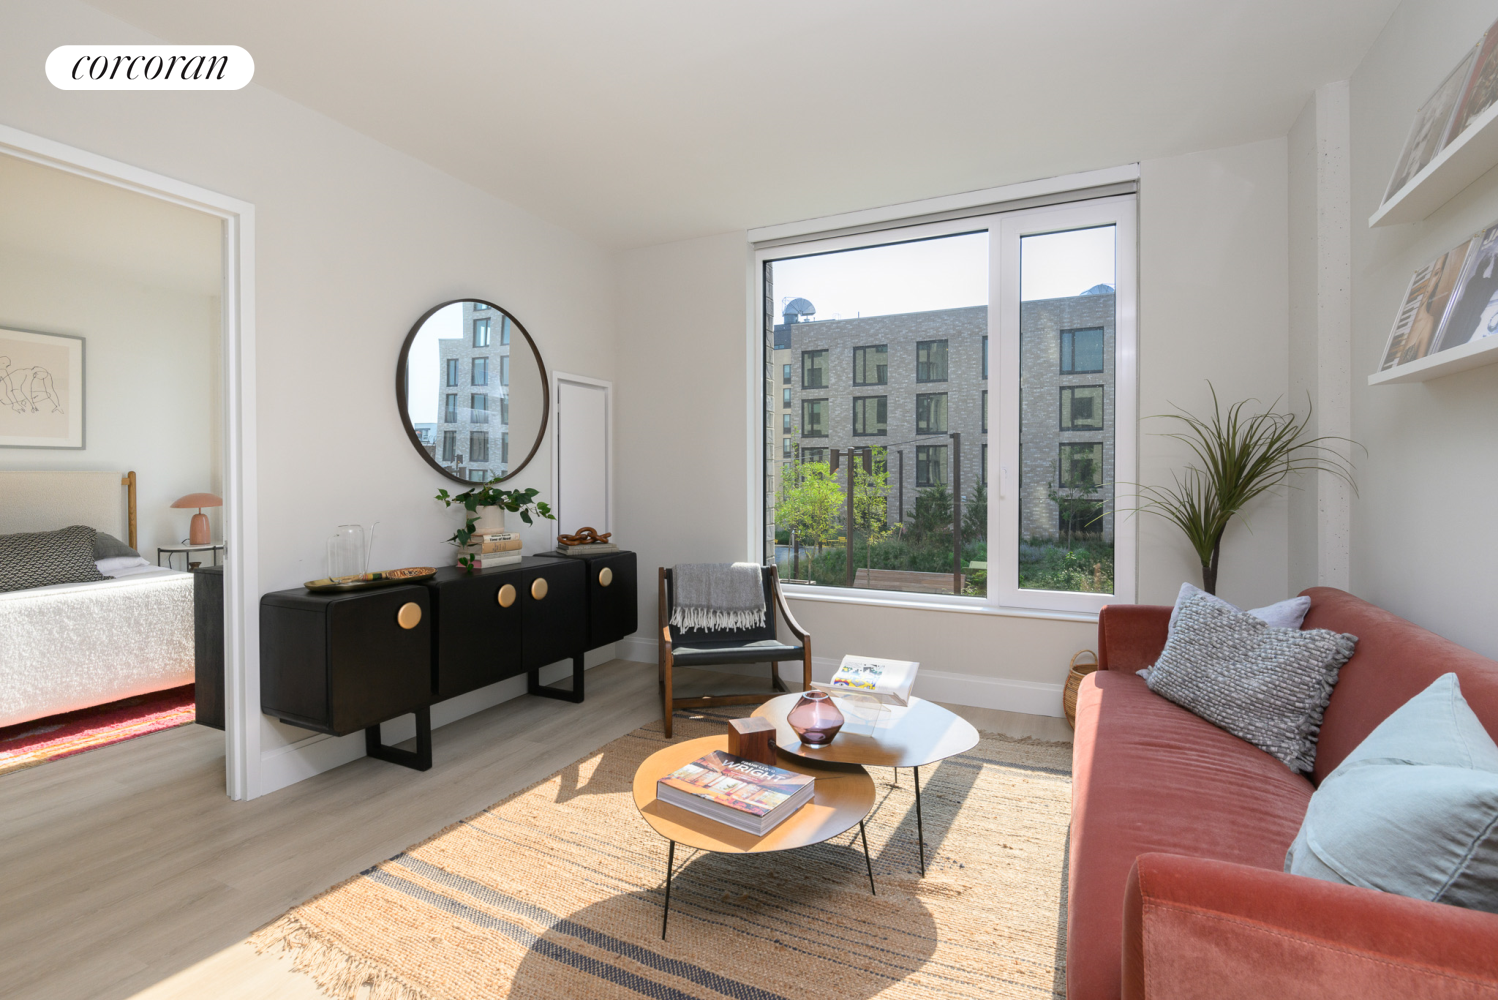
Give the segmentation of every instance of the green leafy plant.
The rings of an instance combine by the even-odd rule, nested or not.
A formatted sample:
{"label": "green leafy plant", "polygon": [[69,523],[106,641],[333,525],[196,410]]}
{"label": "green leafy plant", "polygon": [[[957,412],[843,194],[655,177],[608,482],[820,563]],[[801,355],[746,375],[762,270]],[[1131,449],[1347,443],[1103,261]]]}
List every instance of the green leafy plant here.
{"label": "green leafy plant", "polygon": [[796,533],[797,545],[813,546],[818,553],[835,537],[839,515],[845,504],[843,489],[832,474],[828,462],[803,462],[798,458],[782,478],[775,510],[776,524]]}
{"label": "green leafy plant", "polygon": [[1153,419],[1170,419],[1186,424],[1182,430],[1163,435],[1184,442],[1195,454],[1182,473],[1172,473],[1174,485],[1166,487],[1138,486],[1140,502],[1134,509],[1162,516],[1182,529],[1201,562],[1204,591],[1215,594],[1222,537],[1231,520],[1251,501],[1282,486],[1300,473],[1325,471],[1344,481],[1356,493],[1352,461],[1331,446],[1332,441],[1362,447],[1349,439],[1331,436],[1309,437],[1310,408],[1304,417],[1276,411],[1278,400],[1265,411],[1249,415],[1243,411],[1252,400],[1239,401],[1223,412],[1211,382],[1213,413],[1203,420],[1178,407],[1179,413],[1160,415]]}
{"label": "green leafy plant", "polygon": [[[447,541],[461,548],[468,545],[475,531],[479,509],[483,507],[498,507],[512,513],[518,513],[524,523],[531,525],[533,514],[542,518],[556,520],[547,502],[535,500],[539,491],[533,488],[522,490],[508,490],[497,488],[498,478],[455,495],[450,495],[446,489],[439,490],[435,498],[443,502],[445,507],[460,506],[465,509],[465,524]],[[471,573],[474,561],[472,555],[462,555],[457,562]]]}

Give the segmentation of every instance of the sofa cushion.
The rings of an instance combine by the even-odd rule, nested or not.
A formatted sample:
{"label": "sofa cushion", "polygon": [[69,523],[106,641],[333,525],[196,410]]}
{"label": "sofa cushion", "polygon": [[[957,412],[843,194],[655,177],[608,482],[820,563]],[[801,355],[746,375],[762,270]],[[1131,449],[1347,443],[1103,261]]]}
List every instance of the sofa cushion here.
{"label": "sofa cushion", "polygon": [[1286,856],[1286,872],[1498,913],[1498,748],[1462,698],[1456,675],[1448,672],[1383,722],[1329,775],[1314,794],[1299,833]]}
{"label": "sofa cushion", "polygon": [[1067,979],[1069,1000],[1117,1000],[1120,988],[1123,889],[1136,856],[1159,851],[1279,870],[1313,793],[1309,783],[1273,757],[1148,690],[1144,682],[1132,673],[1101,670],[1084,679],[1079,692],[1074,749],[1073,810],[1068,880]]}
{"label": "sofa cushion", "polygon": [[[1299,629],[1311,605],[1310,597],[1298,596],[1261,608],[1251,609],[1247,612],[1272,627]],[[1183,581],[1170,617],[1169,625],[1173,628],[1183,604],[1190,598],[1199,596],[1232,610],[1241,610],[1222,599],[1187,582]]]}
{"label": "sofa cushion", "polygon": [[1354,651],[1357,637],[1327,631],[1273,628],[1257,617],[1203,595],[1189,598],[1180,608],[1176,623],[1147,681],[1150,689],[1277,757],[1294,771],[1310,771],[1314,761],[1317,734],[1340,667]]}

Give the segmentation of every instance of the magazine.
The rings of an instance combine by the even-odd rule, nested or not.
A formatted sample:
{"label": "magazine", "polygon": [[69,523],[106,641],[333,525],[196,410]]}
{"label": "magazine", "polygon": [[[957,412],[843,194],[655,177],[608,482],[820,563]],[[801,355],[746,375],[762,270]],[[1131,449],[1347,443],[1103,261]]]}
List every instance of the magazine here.
{"label": "magazine", "polygon": [[1464,89],[1479,47],[1475,45],[1417,112],[1403,151],[1383,199],[1385,203],[1401,189],[1428,164],[1435,154],[1445,146],[1456,104]]}
{"label": "magazine", "polygon": [[1498,334],[1498,224],[1494,224],[1474,239],[1430,353],[1435,353]]}
{"label": "magazine", "polygon": [[1475,237],[1464,241],[1416,272],[1407,291],[1391,332],[1380,370],[1385,370],[1420,359],[1429,354],[1472,244],[1476,241]]}
{"label": "magazine", "polygon": [[1455,112],[1446,142],[1448,144],[1475,122],[1498,98],[1498,23],[1494,23],[1485,34],[1473,68]]}
{"label": "magazine", "polygon": [[846,655],[829,682],[813,681],[811,686],[833,695],[849,695],[858,694],[874,698],[886,704],[904,707],[908,705],[919,662],[856,656]]}
{"label": "magazine", "polygon": [[810,776],[749,760],[721,751],[714,751],[657,780],[657,799],[758,836],[768,833],[811,799],[814,793],[814,779]]}

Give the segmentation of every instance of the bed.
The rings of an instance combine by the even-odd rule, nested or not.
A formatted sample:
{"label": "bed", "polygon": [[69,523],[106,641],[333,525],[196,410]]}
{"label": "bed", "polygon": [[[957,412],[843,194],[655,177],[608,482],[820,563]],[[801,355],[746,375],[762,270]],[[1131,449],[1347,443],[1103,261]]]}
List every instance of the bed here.
{"label": "bed", "polygon": [[[0,727],[192,683],[194,675],[193,574],[150,566],[105,567],[100,570],[115,576],[98,582],[66,583],[0,593]],[[82,523],[136,546],[135,473],[0,471],[0,535],[53,530]]]}

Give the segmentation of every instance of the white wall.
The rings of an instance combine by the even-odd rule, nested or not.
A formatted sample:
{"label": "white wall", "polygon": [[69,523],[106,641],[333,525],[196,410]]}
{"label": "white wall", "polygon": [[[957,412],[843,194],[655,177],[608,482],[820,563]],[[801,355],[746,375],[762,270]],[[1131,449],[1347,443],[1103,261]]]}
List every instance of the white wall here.
{"label": "white wall", "polygon": [[1397,307],[1413,272],[1463,238],[1498,219],[1498,171],[1491,171],[1422,222],[1368,230],[1364,221],[1377,208],[1416,109],[1485,30],[1494,16],[1493,4],[1470,0],[1412,0],[1401,5],[1351,79],[1353,309],[1352,434],[1370,450],[1360,474],[1361,495],[1353,504],[1352,590],[1362,597],[1489,656],[1498,655],[1498,634],[1490,624],[1498,590],[1490,559],[1498,547],[1498,520],[1488,515],[1489,500],[1498,490],[1498,457],[1493,444],[1498,423],[1498,365],[1408,385],[1366,386],[1366,374],[1376,371]]}
{"label": "white wall", "polygon": [[[416,317],[437,301],[467,296],[488,298],[513,312],[536,338],[548,367],[614,379],[610,256],[580,238],[256,85],[237,92],[60,92],[45,84],[41,66],[52,47],[81,40],[115,43],[152,41],[142,32],[73,0],[5,0],[0,3],[0,122],[231,195],[256,205],[260,574],[262,590],[284,589],[324,573],[324,541],[341,522],[380,523],[372,561],[379,566],[446,565],[453,555],[443,543],[457,520],[431,498],[446,483],[418,457],[403,434],[394,399],[394,367],[400,343]],[[274,766],[288,779],[362,754],[362,739],[353,737],[292,767]],[[308,734],[266,719],[262,735],[267,755]],[[550,488],[549,449],[543,448],[514,485]],[[527,533],[527,547],[540,547],[548,533],[539,528]]]}
{"label": "white wall", "polygon": [[[653,663],[657,565],[743,558],[750,488],[745,450],[758,400],[745,400],[747,322],[753,308],[750,251],[743,231],[624,252],[618,256],[619,320],[618,455],[621,541],[640,552],[642,632],[627,654]],[[1226,400],[1252,394],[1269,401],[1285,393],[1287,361],[1286,142],[1281,139],[1141,164],[1141,413],[1165,412],[1171,400],[1200,413],[1211,377]],[[1060,715],[1059,691],[1072,653],[1095,646],[1095,626],[1087,616],[1046,617],[901,609],[792,599],[794,613],[811,634],[820,673],[849,651],[921,660],[920,693],[943,700]],[[1255,606],[1286,597],[1287,550],[1284,502],[1277,500],[1252,511],[1253,536],[1239,528],[1226,540],[1220,590],[1227,599]],[[1140,600],[1170,603],[1182,579],[1200,580],[1191,552],[1177,530],[1148,518],[1143,525]],[[1158,481],[1178,452],[1158,437],[1141,438],[1142,465],[1147,481]]]}
{"label": "white wall", "polygon": [[[218,355],[219,309],[217,297],[146,284],[120,271],[0,245],[0,327],[86,337],[85,449],[0,449],[0,469],[135,470],[138,474],[138,549],[154,562],[157,545],[178,543],[187,535],[191,511],[169,509],[170,503],[188,492],[222,492]],[[222,538],[217,510],[208,510],[214,538]]]}

